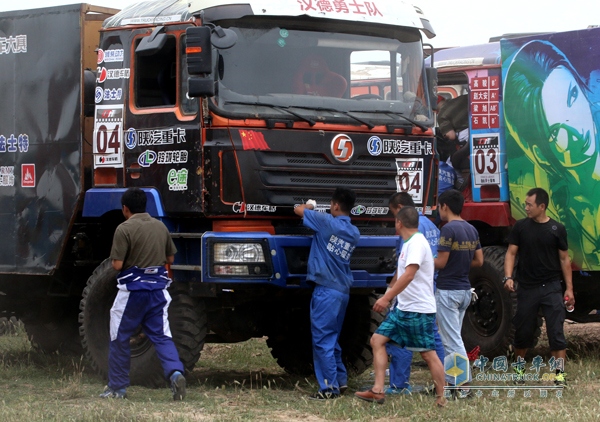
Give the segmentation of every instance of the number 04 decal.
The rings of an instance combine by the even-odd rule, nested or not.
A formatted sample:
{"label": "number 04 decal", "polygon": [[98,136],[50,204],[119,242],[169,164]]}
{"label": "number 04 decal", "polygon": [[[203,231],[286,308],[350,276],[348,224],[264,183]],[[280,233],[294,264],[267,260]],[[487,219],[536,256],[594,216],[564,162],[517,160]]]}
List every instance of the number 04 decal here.
{"label": "number 04 decal", "polygon": [[396,159],[397,170],[396,183],[398,192],[408,192],[411,196],[415,204],[421,204],[423,200],[423,159],[419,158],[415,158],[411,159]]}
{"label": "number 04 decal", "polygon": [[111,153],[118,154],[120,151],[120,124],[113,125],[109,125],[111,126],[110,130],[106,125],[102,124],[98,128],[96,135],[96,140],[94,152],[103,154],[107,153]]}
{"label": "number 04 decal", "polygon": [[114,106],[96,106],[93,146],[94,160],[94,167],[123,167],[123,129],[123,105],[116,105]]}

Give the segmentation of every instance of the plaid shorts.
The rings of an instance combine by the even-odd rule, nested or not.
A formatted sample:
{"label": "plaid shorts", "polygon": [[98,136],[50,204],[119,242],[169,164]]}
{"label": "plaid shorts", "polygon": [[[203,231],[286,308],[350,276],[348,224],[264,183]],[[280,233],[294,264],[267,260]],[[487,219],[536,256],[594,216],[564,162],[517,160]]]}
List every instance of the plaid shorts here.
{"label": "plaid shorts", "polygon": [[398,344],[399,346],[415,352],[421,352],[436,349],[434,334],[435,313],[426,314],[422,313],[403,311],[395,307],[387,314],[385,319],[375,332],[388,338],[393,342]]}

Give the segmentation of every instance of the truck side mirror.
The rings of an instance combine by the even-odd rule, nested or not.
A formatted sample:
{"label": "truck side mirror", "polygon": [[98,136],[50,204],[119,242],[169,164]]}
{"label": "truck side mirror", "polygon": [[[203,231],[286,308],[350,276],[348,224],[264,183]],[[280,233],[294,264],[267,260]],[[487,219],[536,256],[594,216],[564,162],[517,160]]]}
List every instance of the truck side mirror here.
{"label": "truck side mirror", "polygon": [[215,91],[215,82],[212,73],[212,45],[218,49],[227,49],[232,47],[237,41],[237,34],[232,30],[212,25],[209,26],[191,27],[186,28],[186,57],[187,71],[190,76],[188,79],[188,97],[204,97],[213,96]]}
{"label": "truck side mirror", "polygon": [[188,74],[193,75],[208,74],[212,73],[212,58],[211,35],[211,28],[202,26],[204,27],[188,27],[186,30],[186,61]]}
{"label": "truck side mirror", "polygon": [[187,71],[190,76],[188,79],[188,96],[192,98],[195,97],[208,97],[214,95],[214,78],[212,74],[212,57],[211,34],[211,29],[204,26],[202,27],[188,27],[186,30],[186,59]]}
{"label": "truck side mirror", "polygon": [[425,69],[427,82],[429,103],[433,110],[437,110],[437,95],[438,79],[437,68],[430,67]]}

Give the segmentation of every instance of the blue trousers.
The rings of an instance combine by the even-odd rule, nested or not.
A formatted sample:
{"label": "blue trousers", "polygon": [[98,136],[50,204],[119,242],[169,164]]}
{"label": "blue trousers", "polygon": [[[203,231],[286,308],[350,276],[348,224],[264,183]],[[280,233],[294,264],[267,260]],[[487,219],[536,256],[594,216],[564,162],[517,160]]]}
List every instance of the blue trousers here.
{"label": "blue trousers", "polygon": [[349,295],[330,288],[317,285],[312,293],[310,312],[314,368],[320,391],[339,393],[339,386],[347,386],[347,372],[341,357],[341,348],[338,341],[342,328],[347,306],[349,299]]}
{"label": "blue trousers", "polygon": [[108,386],[114,390],[125,388],[130,384],[129,376],[130,368],[130,338],[140,325],[148,338],[153,342],[158,357],[162,365],[165,378],[169,377],[175,371],[185,372],[172,339],[168,319],[168,307],[172,299],[167,290],[155,290],[127,291],[119,290],[110,312],[110,336]]}
{"label": "blue trousers", "polygon": [[[413,356],[413,352],[393,344],[387,343],[386,346],[386,350],[391,359],[389,367],[390,369],[390,376],[389,377],[390,387],[400,389],[409,387],[410,374],[411,370],[411,364]],[[434,335],[436,346],[436,352],[443,365],[444,359],[444,350],[443,345],[436,322],[434,325]]]}

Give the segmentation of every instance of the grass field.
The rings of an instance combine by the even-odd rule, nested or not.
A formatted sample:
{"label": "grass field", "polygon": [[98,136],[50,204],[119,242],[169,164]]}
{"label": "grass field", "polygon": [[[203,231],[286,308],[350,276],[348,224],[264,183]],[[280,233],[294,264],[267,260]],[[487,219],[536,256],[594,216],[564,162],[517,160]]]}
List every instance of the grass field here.
{"label": "grass field", "polygon": [[[420,394],[409,396],[388,396],[384,405],[371,404],[357,400],[350,394],[334,401],[318,402],[307,400],[307,395],[317,390],[315,379],[289,376],[279,368],[272,358],[263,338],[232,345],[206,345],[201,359],[193,373],[188,375],[188,396],[184,402],[172,402],[169,389],[128,388],[128,400],[104,400],[97,397],[104,387],[104,381],[94,374],[82,360],[74,360],[58,355],[41,355],[32,350],[23,329],[14,334],[0,336],[0,421],[256,421],[343,421],[348,420],[447,421],[591,421],[600,419],[600,360],[596,349],[585,340],[585,347],[579,347],[578,339],[571,338],[571,351],[567,369],[569,385],[562,393],[562,398],[555,398],[555,391],[548,391],[548,397],[542,398],[535,388],[552,382],[529,382],[531,397],[524,397],[526,390],[517,390],[514,398],[507,398],[507,390],[500,390],[497,398],[490,390],[484,390],[481,397],[451,402],[443,409],[433,408],[433,397]],[[425,384],[430,378],[426,368],[413,365],[412,383]],[[354,391],[373,382],[368,372],[349,381],[350,390]],[[508,383],[478,382],[474,385],[512,385]]]}

